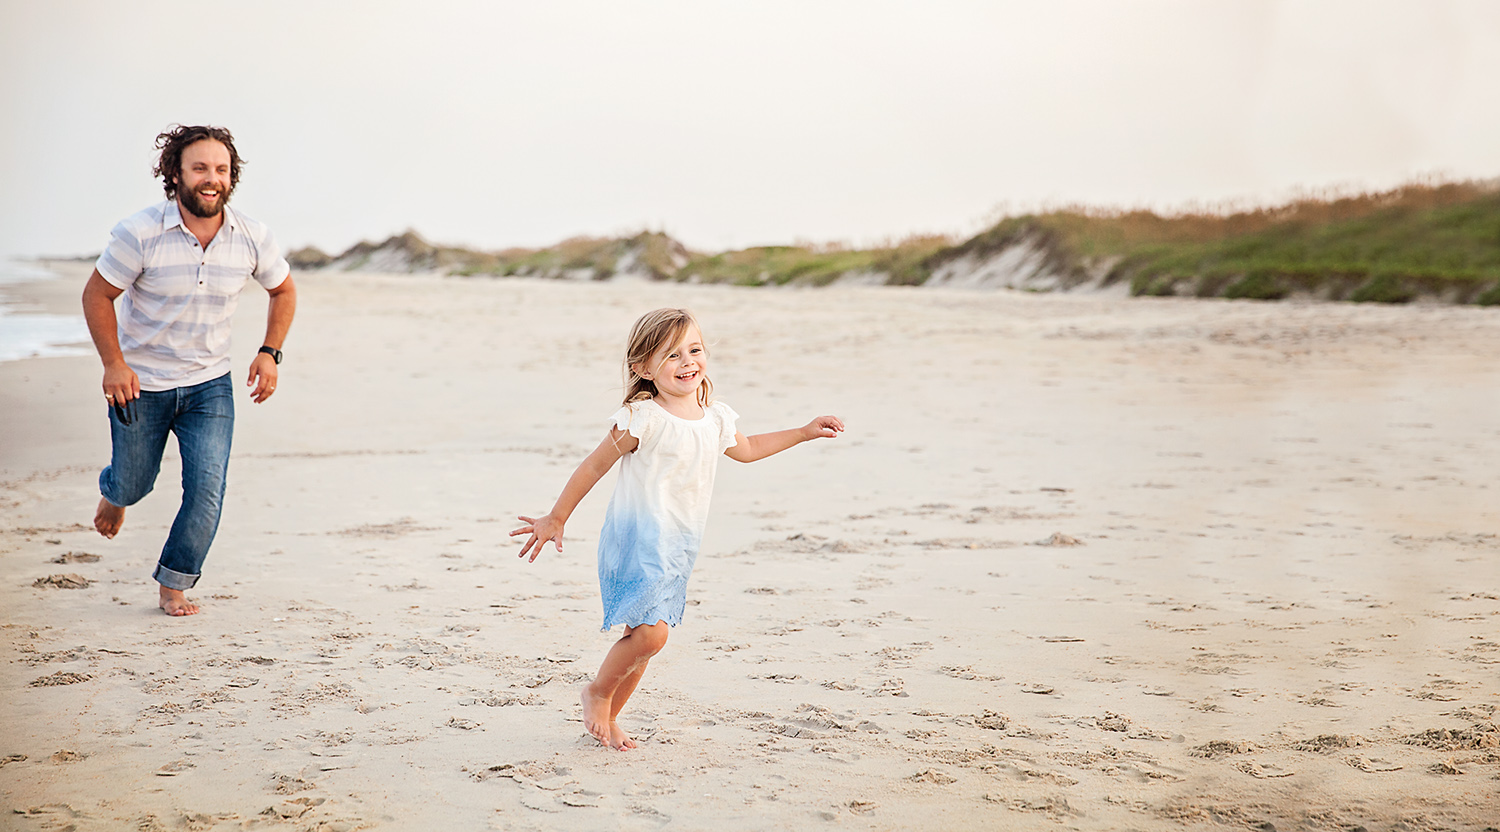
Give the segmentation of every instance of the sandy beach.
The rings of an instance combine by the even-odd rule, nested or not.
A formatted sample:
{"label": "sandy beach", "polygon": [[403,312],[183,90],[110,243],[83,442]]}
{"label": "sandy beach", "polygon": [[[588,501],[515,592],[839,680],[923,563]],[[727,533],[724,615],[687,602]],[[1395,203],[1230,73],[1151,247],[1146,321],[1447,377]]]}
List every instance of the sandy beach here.
{"label": "sandy beach", "polygon": [[[301,299],[275,399],[256,407],[241,391],[225,516],[195,597],[203,614],[172,620],[158,612],[150,574],[180,494],[173,444],[154,493],[130,510],[120,536],[106,541],[89,527],[110,445],[94,356],[0,362],[0,827],[21,830],[685,829],[1483,830],[1500,824],[1500,311],[1464,307],[1238,302],[858,287],[800,290],[313,273],[297,275]],[[687,612],[621,720],[641,744],[625,754],[601,748],[583,732],[577,694],[614,637],[602,632],[593,550],[611,479],[601,483],[570,522],[565,550],[524,564],[507,534],[519,514],[545,511],[619,403],[619,361],[630,322],[663,304],[692,307],[712,344],[714,385],[748,435],[837,413],[849,431],[746,467],[724,459]],[[60,279],[6,287],[41,311],[75,315],[88,263],[54,265]],[[265,294],[246,291],[235,322],[234,380],[240,386],[264,324]]]}

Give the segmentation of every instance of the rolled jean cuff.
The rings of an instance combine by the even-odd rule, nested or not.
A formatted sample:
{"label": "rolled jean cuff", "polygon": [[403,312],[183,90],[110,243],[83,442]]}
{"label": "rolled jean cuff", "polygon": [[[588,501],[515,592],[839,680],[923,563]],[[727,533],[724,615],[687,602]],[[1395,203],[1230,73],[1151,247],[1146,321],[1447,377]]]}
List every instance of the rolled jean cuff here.
{"label": "rolled jean cuff", "polygon": [[182,591],[192,589],[200,578],[202,574],[187,574],[179,572],[158,564],[152,576],[158,583],[167,588]]}

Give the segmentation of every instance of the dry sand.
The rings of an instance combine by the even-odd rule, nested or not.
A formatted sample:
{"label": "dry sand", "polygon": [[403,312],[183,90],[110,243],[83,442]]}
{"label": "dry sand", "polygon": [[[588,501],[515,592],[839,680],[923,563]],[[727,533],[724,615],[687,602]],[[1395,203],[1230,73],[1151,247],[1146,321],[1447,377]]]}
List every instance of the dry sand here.
{"label": "dry sand", "polygon": [[[113,542],[88,528],[109,443],[94,358],[37,359],[0,365],[0,668],[0,795],[7,829],[1161,829],[1476,830],[1500,825],[1500,483],[1500,312],[1466,308],[1243,303],[857,288],[802,291],[349,275],[300,275],[301,304],[276,398],[255,407],[242,392],[225,518],[195,597],[205,612],[175,621],[156,612],[149,572],[177,504],[176,456]],[[582,732],[576,692],[605,651],[592,555],[608,479],[572,519],[565,553],[522,564],[506,534],[517,514],[545,510],[617,405],[618,359],[631,320],[666,303],[694,307],[714,343],[713,377],[747,433],[792,426],[822,412],[842,415],[849,432],[747,467],[725,460],[688,611],[622,720],[642,744],[627,754],[601,749]],[[235,379],[242,379],[262,327],[264,294],[249,290],[236,322]],[[62,280],[15,289],[51,311],[72,312],[86,266],[72,265]]]}

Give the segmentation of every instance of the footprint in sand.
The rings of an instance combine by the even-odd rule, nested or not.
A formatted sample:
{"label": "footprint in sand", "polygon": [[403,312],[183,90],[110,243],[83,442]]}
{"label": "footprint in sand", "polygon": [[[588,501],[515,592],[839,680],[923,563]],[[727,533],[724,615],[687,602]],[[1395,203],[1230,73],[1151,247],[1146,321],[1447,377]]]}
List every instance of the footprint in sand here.
{"label": "footprint in sand", "polygon": [[316,784],[297,776],[282,774],[277,774],[272,776],[271,780],[274,785],[273,790],[279,794],[291,794],[316,788]]}
{"label": "footprint in sand", "polygon": [[81,563],[93,563],[101,561],[101,556],[95,554],[71,551],[53,558],[50,562],[58,564]]}
{"label": "footprint in sand", "polygon": [[1243,761],[1235,764],[1235,768],[1258,779],[1268,779],[1292,776],[1296,772],[1270,764],[1261,764],[1248,761]]}
{"label": "footprint in sand", "polygon": [[154,772],[155,775],[167,777],[176,776],[195,767],[195,765],[185,760],[178,760],[162,766]]}
{"label": "footprint in sand", "polygon": [[1219,757],[1248,753],[1252,753],[1260,749],[1252,743],[1244,741],[1215,740],[1194,748],[1189,752],[1190,756],[1212,759]]}
{"label": "footprint in sand", "polygon": [[1433,764],[1428,767],[1428,771],[1435,774],[1444,775],[1460,775],[1464,774],[1463,769],[1459,768],[1455,759],[1450,757],[1449,759]]}
{"label": "footprint in sand", "polygon": [[1403,766],[1386,760],[1373,758],[1366,758],[1355,755],[1351,755],[1343,760],[1350,766],[1368,773],[1377,773],[1402,770]]}
{"label": "footprint in sand", "polygon": [[46,687],[68,685],[91,681],[92,675],[59,671],[51,675],[38,678],[27,684],[31,687]]}
{"label": "footprint in sand", "polygon": [[[286,801],[283,805],[269,807],[261,812],[261,816],[273,816],[282,820],[294,820],[300,818],[313,809],[325,803],[327,799],[302,797]],[[356,828],[357,824],[336,821],[331,823],[326,822],[309,827],[320,831],[338,828],[345,831]]]}
{"label": "footprint in sand", "polygon": [[1323,753],[1333,750],[1354,747],[1364,744],[1363,737],[1327,734],[1309,739],[1296,742],[1291,747],[1296,750]]}
{"label": "footprint in sand", "polygon": [[92,582],[83,576],[73,573],[51,575],[45,578],[39,578],[31,585],[35,588],[82,589],[90,586]]}
{"label": "footprint in sand", "polygon": [[986,709],[982,715],[975,716],[973,719],[975,725],[980,728],[990,730],[1003,731],[1008,727],[1009,717],[1005,715]]}
{"label": "footprint in sand", "polygon": [[940,672],[952,677],[964,680],[981,681],[1001,681],[1002,677],[994,675],[984,674],[975,670],[971,664],[963,666],[940,666]]}
{"label": "footprint in sand", "polygon": [[521,792],[520,803],[527,808],[537,811],[549,813],[557,813],[563,810],[552,795],[529,790]]}
{"label": "footprint in sand", "polygon": [[580,789],[580,790],[563,794],[557,799],[563,804],[570,807],[596,807],[600,805],[602,795],[589,791]]}

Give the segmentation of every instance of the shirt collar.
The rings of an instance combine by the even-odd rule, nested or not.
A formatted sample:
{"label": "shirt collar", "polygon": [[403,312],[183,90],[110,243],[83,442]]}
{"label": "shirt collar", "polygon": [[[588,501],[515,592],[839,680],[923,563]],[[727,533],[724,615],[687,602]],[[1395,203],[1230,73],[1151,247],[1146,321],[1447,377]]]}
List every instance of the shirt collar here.
{"label": "shirt collar", "polygon": [[[177,200],[175,198],[166,200],[166,207],[164,212],[163,223],[164,229],[169,229],[180,226],[187,230],[182,220],[181,207]],[[237,228],[237,217],[232,208],[227,205],[223,208],[225,225],[232,229]]]}

